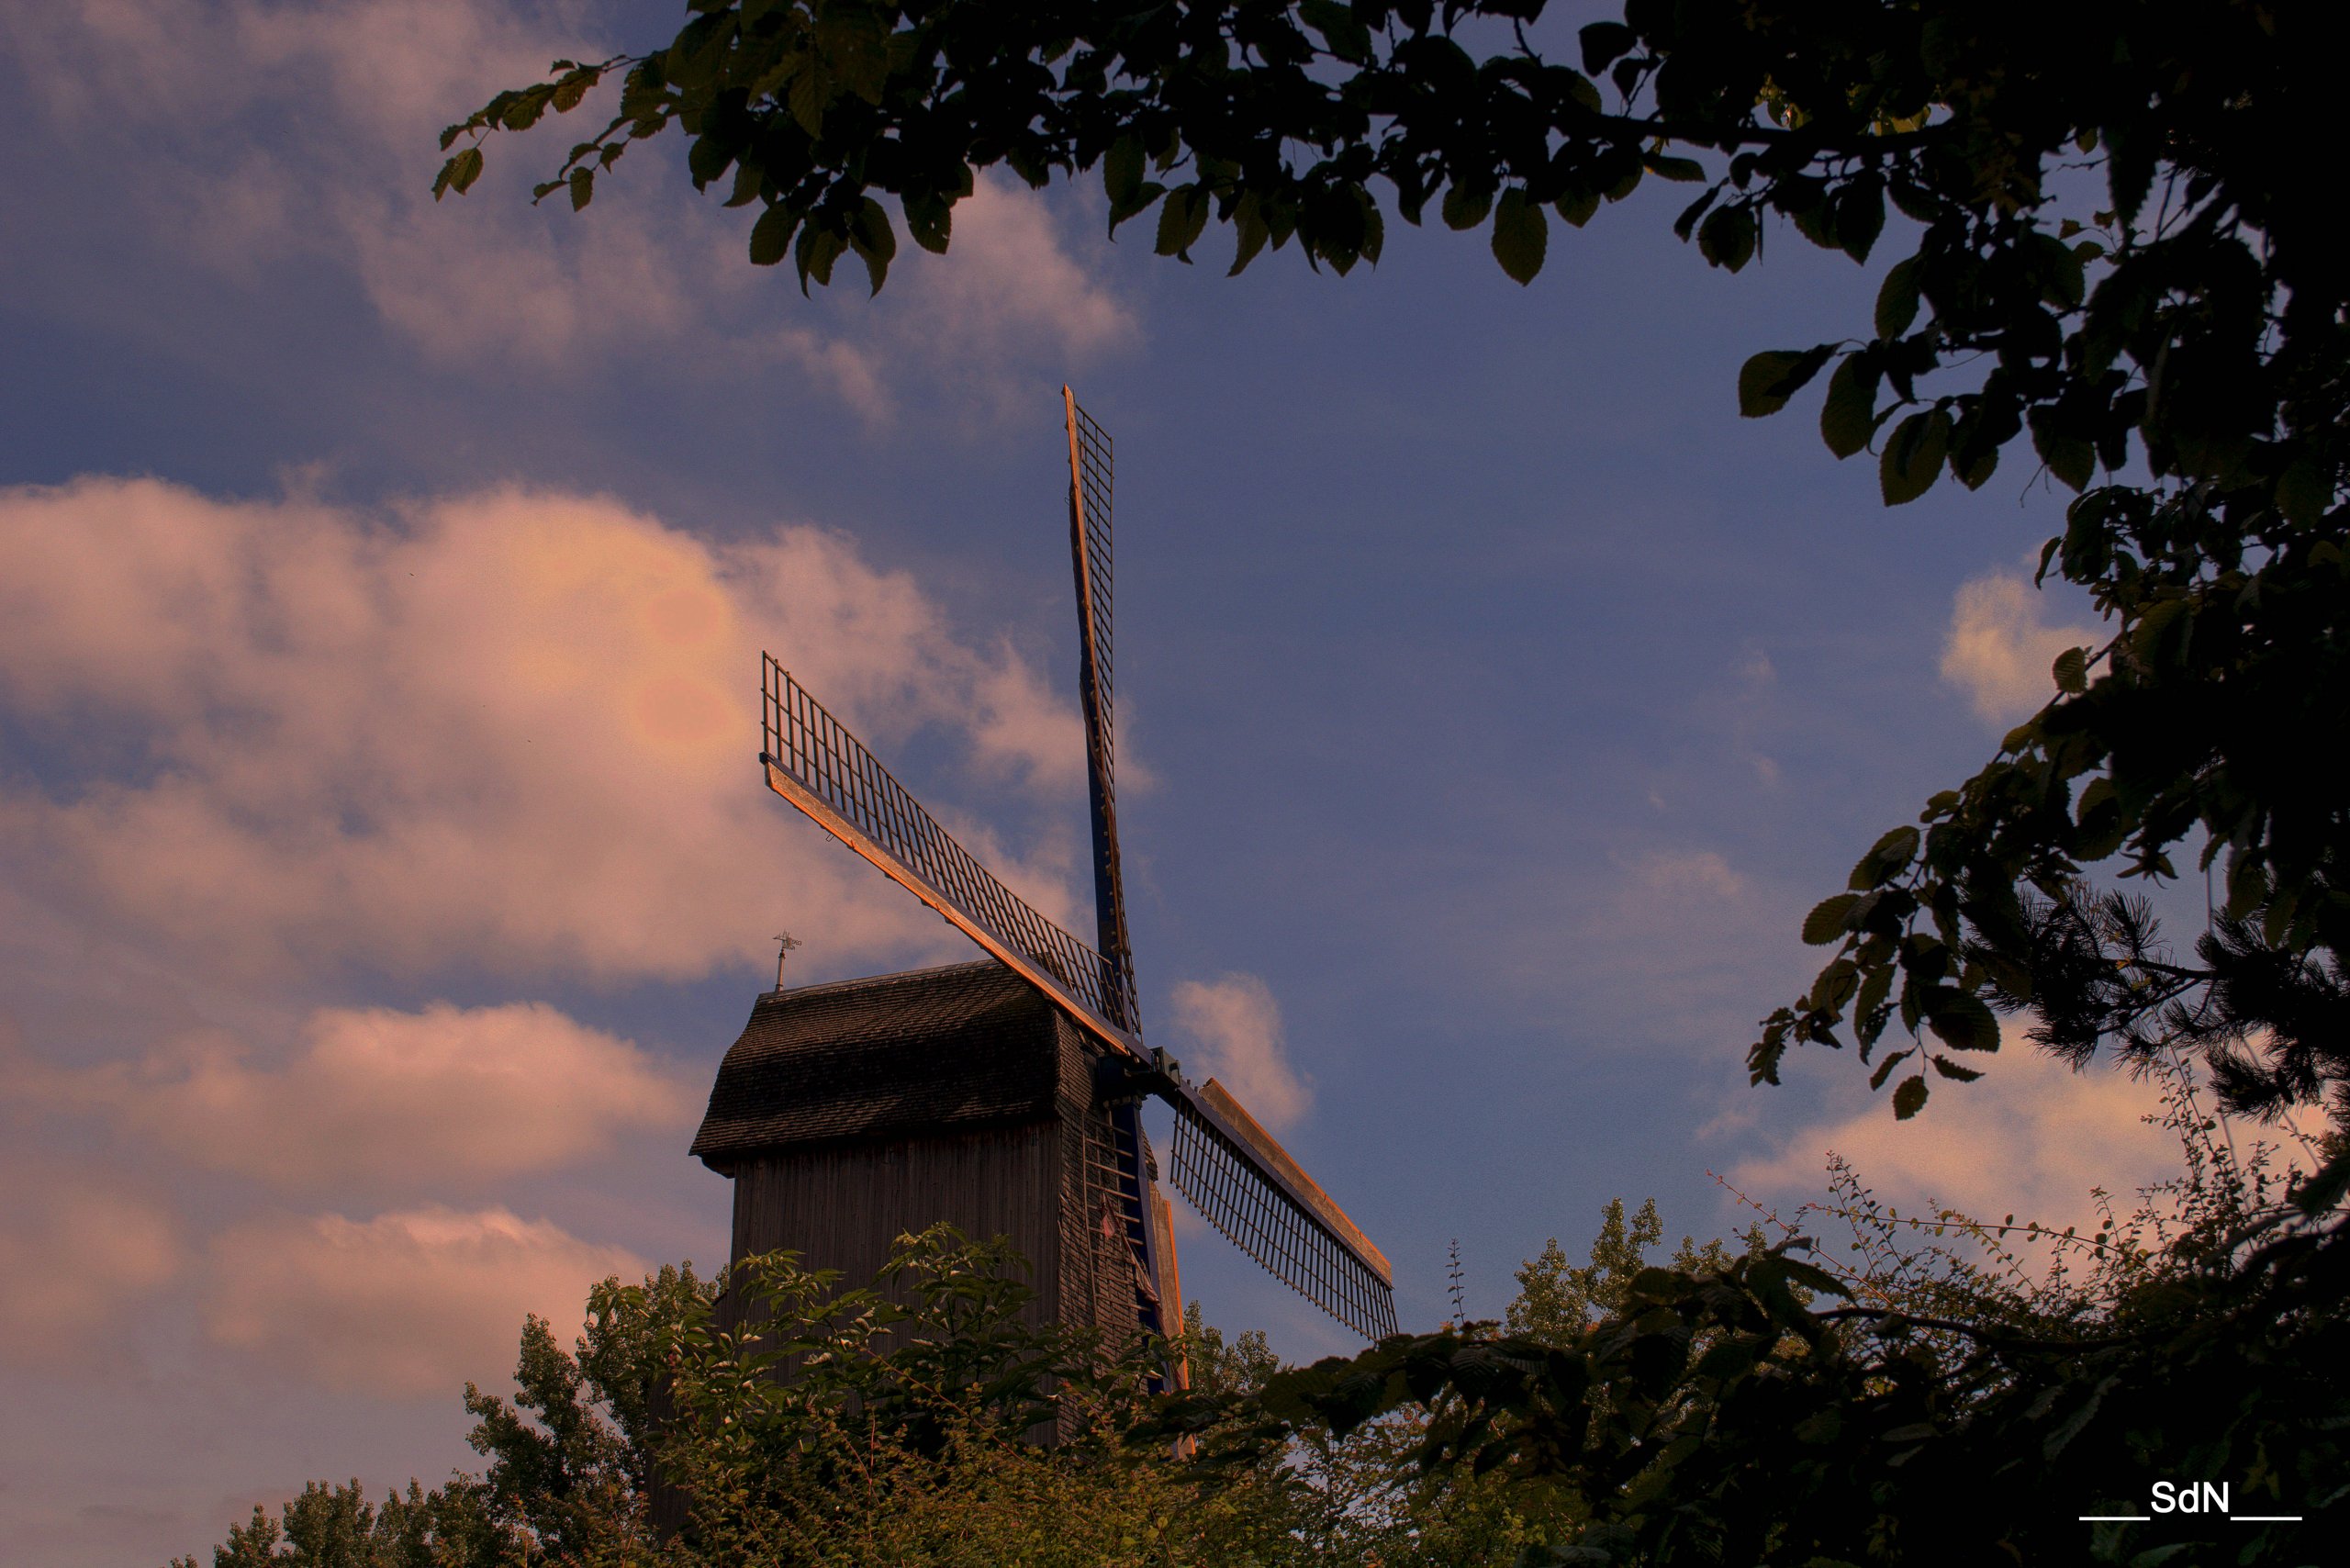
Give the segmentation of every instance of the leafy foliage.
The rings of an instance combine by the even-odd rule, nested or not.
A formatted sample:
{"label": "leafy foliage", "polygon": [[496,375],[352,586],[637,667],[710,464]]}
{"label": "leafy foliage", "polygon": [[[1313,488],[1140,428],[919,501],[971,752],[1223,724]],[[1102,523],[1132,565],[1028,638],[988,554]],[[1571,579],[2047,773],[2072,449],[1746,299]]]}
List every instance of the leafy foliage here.
{"label": "leafy foliage", "polygon": [[1263,1329],[1245,1330],[1228,1340],[1220,1328],[1207,1322],[1201,1304],[1195,1299],[1185,1305],[1182,1334],[1177,1346],[1184,1361],[1190,1388],[1209,1395],[1250,1394],[1259,1392],[1281,1364]]}
{"label": "leafy foliage", "polygon": [[[1648,1267],[1647,1250],[1662,1239],[1662,1225],[1651,1197],[1628,1220],[1620,1196],[1607,1203],[1585,1267],[1571,1267],[1555,1236],[1515,1273],[1520,1290],[1505,1310],[1503,1326],[1509,1335],[1563,1349],[1579,1342],[1594,1320],[1624,1306],[1633,1281]],[[1685,1236],[1671,1258],[1672,1268],[1687,1271],[1723,1268],[1730,1258],[1719,1238],[1701,1244]]]}
{"label": "leafy foliage", "polygon": [[[1407,1338],[1274,1378],[1261,1402],[1273,1414],[1337,1432],[1412,1412],[1425,1424],[1417,1460],[1432,1469],[1509,1475],[1572,1500],[1588,1518],[1569,1538],[1528,1552],[1526,1562],[1638,1564],[2065,1562],[2302,1563],[2350,1518],[2344,1467],[2350,1266],[2344,1215],[2288,1198],[2265,1150],[2241,1159],[2193,1100],[2191,1074],[2173,1061],[2167,1118],[2190,1157],[2183,1177],[2145,1193],[2131,1225],[2085,1237],[1943,1213],[1909,1220],[1877,1202],[1846,1167],[1813,1216],[1841,1219],[1856,1238],[1852,1263],[1840,1263],[1785,1225],[1777,1242],[1702,1266],[1617,1272],[1654,1234],[1638,1224],[1604,1230],[1586,1279],[1620,1293],[1606,1316],[1572,1338],[1472,1328]],[[2304,1523],[2257,1525],[2205,1514],[2088,1527],[2080,1514],[2141,1514],[2155,1479],[2227,1481],[2236,1514],[2303,1514]],[[2030,1279],[2009,1244],[2020,1232],[2056,1249],[2048,1273]],[[1952,1249],[1942,1238],[1981,1243],[1981,1262]]]}
{"label": "leafy foliage", "polygon": [[[497,1562],[498,1535],[478,1484],[460,1480],[428,1493],[412,1480],[405,1495],[391,1491],[379,1508],[371,1504],[356,1478],[344,1486],[314,1482],[284,1505],[277,1519],[257,1506],[246,1525],[231,1527],[226,1541],[213,1551],[212,1568],[440,1568],[447,1562]],[[196,1557],[173,1558],[169,1568],[198,1568]]]}
{"label": "leafy foliage", "polygon": [[[512,1402],[467,1385],[464,1402],[487,1470],[371,1506],[360,1486],[313,1485],[274,1519],[261,1510],[214,1552],[215,1568],[528,1568],[556,1562],[632,1568],[900,1563],[1154,1564],[1297,1562],[1301,1489],[1279,1462],[1192,1464],[1145,1432],[1147,1381],[1165,1348],[1147,1342],[1105,1355],[1095,1333],[1034,1323],[1022,1262],[1003,1240],[974,1244],[944,1226],[907,1238],[878,1278],[855,1288],[784,1253],[743,1260],[718,1290],[686,1269],[665,1268],[638,1285],[608,1279],[590,1292],[587,1328],[568,1352],[536,1316],[524,1324]],[[1193,1353],[1237,1391],[1261,1382],[1272,1364],[1260,1334],[1233,1343],[1195,1320]]]}

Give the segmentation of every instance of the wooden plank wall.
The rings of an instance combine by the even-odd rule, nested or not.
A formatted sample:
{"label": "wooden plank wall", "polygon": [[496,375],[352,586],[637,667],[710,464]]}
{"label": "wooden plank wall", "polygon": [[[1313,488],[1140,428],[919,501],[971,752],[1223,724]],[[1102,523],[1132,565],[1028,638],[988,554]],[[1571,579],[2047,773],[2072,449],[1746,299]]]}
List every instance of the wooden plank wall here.
{"label": "wooden plank wall", "polygon": [[946,1220],[976,1238],[1008,1235],[1035,1268],[1029,1282],[1037,1294],[1028,1316],[1040,1324],[1059,1317],[1061,1168],[1059,1127],[1050,1122],[951,1136],[885,1142],[818,1145],[770,1151],[742,1163],[735,1175],[733,1252],[734,1259],[789,1247],[808,1268],[840,1268],[849,1285],[863,1285],[889,1259],[896,1237]]}
{"label": "wooden plank wall", "polygon": [[1101,1049],[1055,1014],[1049,1036],[1036,1043],[1059,1058],[1053,1121],[912,1138],[802,1145],[769,1150],[741,1160],[734,1172],[733,1258],[789,1248],[810,1268],[839,1268],[849,1285],[863,1285],[888,1260],[896,1236],[946,1220],[975,1238],[1008,1235],[1033,1265],[1031,1320],[1101,1327],[1112,1350],[1128,1342],[1138,1328],[1136,1261],[1118,1217],[1113,1142],[1107,1108],[1094,1102],[1093,1075]]}

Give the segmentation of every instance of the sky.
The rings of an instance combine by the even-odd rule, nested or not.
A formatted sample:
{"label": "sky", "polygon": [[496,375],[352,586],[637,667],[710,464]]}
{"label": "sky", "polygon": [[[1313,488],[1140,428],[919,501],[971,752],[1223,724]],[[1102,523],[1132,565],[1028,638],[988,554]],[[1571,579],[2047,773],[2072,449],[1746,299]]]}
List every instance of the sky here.
{"label": "sky", "polygon": [[[2049,660],[2097,633],[2087,604],[2030,583],[2063,498],[2013,461],[1985,487],[1884,510],[1872,466],[1825,451],[1806,398],[1773,420],[1738,419],[1734,377],[1747,354],[1863,331],[1875,276],[1782,232],[1736,277],[1672,239],[1670,193],[1641,193],[1553,243],[1530,288],[1508,282],[1475,237],[1393,226],[1382,261],[1339,279],[1277,252],[1229,280],[1214,234],[1192,267],[1150,255],[1146,224],[1109,240],[1099,187],[980,182],[942,260],[907,249],[884,292],[800,290],[744,261],[745,220],[691,193],[677,146],[632,151],[584,215],[527,202],[570,134],[500,140],[470,196],[432,202],[438,129],[550,61],[656,46],[671,6],[449,0],[0,0],[0,65],[16,144],[0,169],[0,1535],[26,1564],[161,1563],[316,1478],[429,1483],[468,1462],[462,1386],[504,1387],[525,1313],[573,1327],[592,1280],[725,1254],[729,1185],[685,1154],[715,1069],[791,930],[810,982],[967,959],[969,945],[767,793],[756,762],[758,653],[775,652],[1010,884],[1080,932],[1091,922],[1058,390],[1066,380],[1115,439],[1121,829],[1147,1036],[1234,1088],[1392,1258],[1405,1326],[1441,1321],[1456,1244],[1470,1316],[1497,1316],[1548,1238],[1580,1254],[1609,1198],[1658,1199],[1670,1237],[1721,1235],[1819,1196],[1831,1148],[1893,1201],[2070,1220],[2168,1168],[2146,1085],[2009,1051],[1902,1125],[1844,1055],[1796,1053],[1779,1089],[1748,1087],[1742,1049],[1816,964],[1796,929],[1874,838],[1973,770],[2049,692]],[[1352,1342],[1178,1206],[1186,1294],[1299,1360]]]}

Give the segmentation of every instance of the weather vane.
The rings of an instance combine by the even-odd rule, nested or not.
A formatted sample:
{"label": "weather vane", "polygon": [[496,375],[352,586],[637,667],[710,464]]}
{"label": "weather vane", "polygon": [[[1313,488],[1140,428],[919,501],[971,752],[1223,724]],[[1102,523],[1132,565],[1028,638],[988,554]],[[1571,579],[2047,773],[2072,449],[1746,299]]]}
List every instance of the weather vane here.
{"label": "weather vane", "polygon": [[784,989],[783,980],[785,965],[789,952],[802,946],[801,942],[788,933],[778,933],[775,938],[779,944],[778,961],[776,991],[779,992]]}

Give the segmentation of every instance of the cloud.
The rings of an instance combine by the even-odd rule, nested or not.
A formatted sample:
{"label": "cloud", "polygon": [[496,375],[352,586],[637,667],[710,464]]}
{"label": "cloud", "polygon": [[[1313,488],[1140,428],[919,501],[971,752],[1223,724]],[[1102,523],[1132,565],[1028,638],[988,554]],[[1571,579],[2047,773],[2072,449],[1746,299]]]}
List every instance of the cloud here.
{"label": "cloud", "polygon": [[2080,1073],[2026,1041],[2013,1026],[2003,1029],[2003,1049],[1985,1062],[1986,1077],[1969,1085],[1937,1081],[1928,1107],[1910,1122],[1897,1121],[1882,1093],[1849,1116],[1813,1125],[1794,1135],[1775,1156],[1741,1162],[1730,1179],[1748,1192],[1815,1198],[1824,1191],[1824,1163],[1830,1149],[1845,1157],[1877,1194],[1908,1212],[1945,1205],[1996,1222],[2004,1215],[2095,1228],[2090,1189],[2101,1186],[2132,1209],[2137,1187],[2170,1176],[2180,1163],[2177,1139],[2167,1130],[2142,1119],[2161,1107],[2157,1085],[2099,1063]]}
{"label": "cloud", "polygon": [[50,1164],[20,1155],[0,1160],[0,1360],[50,1369],[121,1361],[118,1337],[125,1316],[140,1297],[170,1282],[184,1260],[173,1218],[162,1205],[125,1188],[108,1172],[82,1164]]}
{"label": "cloud", "polygon": [[2058,655],[2071,647],[2096,647],[2105,637],[2094,625],[2045,623],[2042,593],[2020,575],[1997,573],[1965,582],[1957,593],[1941,666],[1942,678],[1965,692],[1977,714],[1991,723],[2009,724],[2038,710],[2056,693],[2050,667]]}
{"label": "cloud", "polygon": [[944,259],[922,255],[910,273],[906,319],[900,330],[909,343],[952,350],[954,359],[979,364],[996,364],[1039,342],[1051,344],[1059,358],[1083,360],[1132,347],[1141,339],[1138,323],[1127,308],[1086,272],[1062,246],[1058,224],[1042,195],[998,174],[979,178],[972,194],[954,207],[952,250]]}
{"label": "cloud", "polygon": [[[750,686],[763,645],[793,667],[849,727],[884,754],[925,727],[961,740],[972,760],[1013,786],[1064,804],[1082,776],[1074,717],[1007,648],[982,655],[961,644],[911,579],[868,567],[841,535],[786,526],[747,543],[712,546],[605,498],[500,488],[372,515],[303,500],[221,502],[154,480],[85,479],[60,488],[0,490],[0,711],[55,740],[65,778],[0,784],[0,867],[31,897],[225,972],[257,978],[339,964],[414,975],[452,964],[568,970],[605,982],[698,977],[721,965],[763,963],[777,924],[818,935],[832,956],[944,953],[939,926],[758,786],[758,702]],[[1000,875],[1066,924],[1070,898],[1058,853],[1028,866],[976,834]]]}
{"label": "cloud", "polygon": [[560,1343],[576,1335],[588,1286],[608,1275],[640,1278],[647,1266],[624,1249],[585,1243],[547,1221],[524,1221],[501,1206],[470,1213],[431,1205],[358,1222],[337,1215],[263,1217],[232,1227],[214,1238],[208,1249],[203,1327],[213,1342],[252,1354],[273,1370],[334,1391],[445,1399],[466,1380],[495,1386],[510,1376],[524,1316],[533,1312],[552,1322]]}
{"label": "cloud", "polygon": [[[954,255],[901,266],[882,300],[801,302],[786,275],[751,268],[744,254],[748,218],[691,191],[679,171],[683,134],[644,147],[603,178],[594,208],[576,217],[562,200],[533,207],[526,192],[612,104],[612,85],[533,135],[492,137],[487,174],[467,196],[432,201],[437,134],[501,89],[539,80],[553,58],[599,59],[614,53],[615,19],[603,6],[456,0],[383,0],[324,6],[248,0],[163,7],[124,0],[62,0],[52,6],[0,9],[0,33],[70,160],[104,150],[109,192],[169,240],[172,256],[250,283],[270,261],[296,256],[347,269],[383,321],[428,357],[446,364],[547,366],[617,350],[784,364],[876,421],[891,415],[895,383],[954,382],[1002,395],[1040,361],[1058,365],[1130,346],[1139,336],[1132,314],[1069,254],[1046,200],[1006,178],[987,177],[956,210]],[[778,305],[824,324],[773,323]]]}
{"label": "cloud", "polygon": [[210,1033],[190,1036],[137,1064],[113,1063],[83,1071],[15,1071],[0,1081],[0,1094],[49,1110],[88,1108],[109,1115],[126,1136],[207,1168],[249,1175],[288,1188],[352,1182],[414,1187],[438,1182],[478,1182],[563,1166],[604,1152],[622,1132],[678,1126],[695,1111],[694,1094],[632,1046],[538,1003],[462,1009],[442,1002],[418,1013],[330,1008],[309,1015],[301,1049],[281,1067],[255,1066],[242,1044]]}
{"label": "cloud", "polygon": [[1211,981],[1185,980],[1175,985],[1171,994],[1173,1028],[1188,1040],[1189,1075],[1198,1080],[1214,1076],[1260,1122],[1276,1132],[1295,1125],[1311,1106],[1311,1088],[1287,1060],[1279,1006],[1266,983],[1256,976],[1235,972]]}

